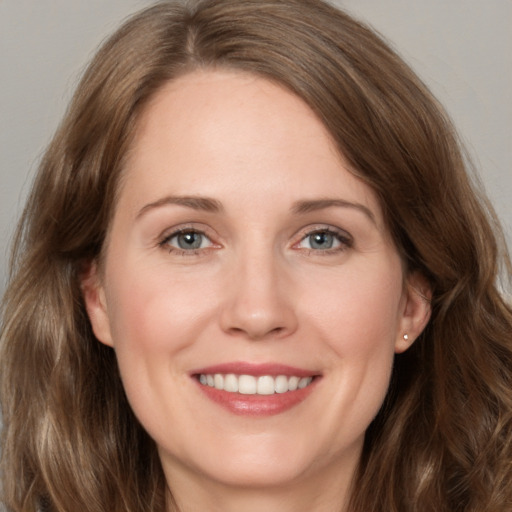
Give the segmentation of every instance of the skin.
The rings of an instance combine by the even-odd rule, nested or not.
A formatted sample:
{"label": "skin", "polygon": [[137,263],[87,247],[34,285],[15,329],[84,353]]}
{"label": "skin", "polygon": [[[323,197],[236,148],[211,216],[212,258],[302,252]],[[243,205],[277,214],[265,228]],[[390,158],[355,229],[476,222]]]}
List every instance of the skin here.
{"label": "skin", "polygon": [[[372,190],[350,172],[348,165],[336,150],[325,127],[299,98],[275,84],[249,74],[216,70],[190,73],[166,85],[151,101],[141,120],[122,183],[101,272],[93,264],[83,283],[86,305],[97,339],[115,349],[127,395],[136,415],[157,444],[170,491],[182,511],[343,511],[368,425],[379,410],[387,390],[394,354],[406,350],[428,322],[429,308],[416,289],[428,294],[419,275],[404,275],[403,266],[384,223],[382,211]],[[322,375],[305,401],[280,414],[258,418],[234,414],[207,398],[190,374],[194,369],[232,361],[287,364]],[[199,249],[180,249],[176,228],[201,232]],[[333,247],[315,246],[311,232],[326,237]],[[177,200],[170,197],[209,198],[210,202]],[[308,208],[296,208],[303,201],[318,201]],[[317,203],[326,199],[338,201],[331,205]]]}

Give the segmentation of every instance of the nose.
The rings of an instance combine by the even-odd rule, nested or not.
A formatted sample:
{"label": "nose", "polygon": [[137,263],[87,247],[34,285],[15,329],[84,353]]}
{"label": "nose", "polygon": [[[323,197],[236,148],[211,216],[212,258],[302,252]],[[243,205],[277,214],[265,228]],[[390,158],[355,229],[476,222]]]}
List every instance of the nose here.
{"label": "nose", "polygon": [[229,334],[252,340],[275,339],[283,338],[294,332],[298,325],[295,306],[292,281],[283,265],[279,265],[278,259],[270,254],[260,256],[253,254],[239,260],[229,273],[229,282],[225,283],[225,288],[227,300],[224,301],[220,317],[221,328]]}

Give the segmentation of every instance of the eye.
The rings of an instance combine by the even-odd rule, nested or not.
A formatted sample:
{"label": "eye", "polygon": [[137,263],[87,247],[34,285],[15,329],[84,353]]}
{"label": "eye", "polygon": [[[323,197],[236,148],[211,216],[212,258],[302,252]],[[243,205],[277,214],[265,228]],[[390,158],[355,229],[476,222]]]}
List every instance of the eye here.
{"label": "eye", "polygon": [[335,252],[350,247],[352,242],[350,237],[347,235],[331,229],[324,228],[322,229],[317,229],[305,235],[296,246],[298,248],[314,251]]}
{"label": "eye", "polygon": [[331,249],[340,243],[335,237],[332,233],[325,231],[310,234],[303,239],[299,245],[301,247],[305,247],[311,249],[315,249],[322,250]]}
{"label": "eye", "polygon": [[172,251],[191,252],[210,247],[212,244],[211,240],[203,233],[196,230],[188,229],[186,230],[181,230],[168,236],[162,241],[160,245],[165,247]]}

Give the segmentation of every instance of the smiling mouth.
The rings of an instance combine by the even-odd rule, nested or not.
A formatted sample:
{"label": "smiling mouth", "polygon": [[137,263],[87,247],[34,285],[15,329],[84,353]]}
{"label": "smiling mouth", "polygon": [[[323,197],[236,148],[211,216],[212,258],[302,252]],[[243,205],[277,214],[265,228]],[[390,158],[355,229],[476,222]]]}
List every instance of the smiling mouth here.
{"label": "smiling mouth", "polygon": [[265,395],[282,394],[303,389],[311,385],[314,379],[313,376],[304,377],[283,375],[268,375],[256,376],[244,374],[237,375],[232,373],[226,374],[217,373],[211,374],[207,374],[201,373],[196,376],[201,385],[232,393],[236,393],[244,395]]}

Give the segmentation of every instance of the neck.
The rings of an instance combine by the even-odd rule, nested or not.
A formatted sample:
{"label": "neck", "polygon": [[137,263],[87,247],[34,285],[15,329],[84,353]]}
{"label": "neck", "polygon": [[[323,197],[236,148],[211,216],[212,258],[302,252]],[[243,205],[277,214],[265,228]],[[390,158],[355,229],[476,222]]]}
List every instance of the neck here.
{"label": "neck", "polygon": [[352,482],[356,467],[348,471],[343,469],[336,471],[323,471],[297,479],[284,485],[267,486],[254,486],[230,485],[207,478],[198,479],[183,472],[168,479],[171,483],[168,488],[168,512],[195,512],[199,511],[218,512],[292,512],[347,512]]}

